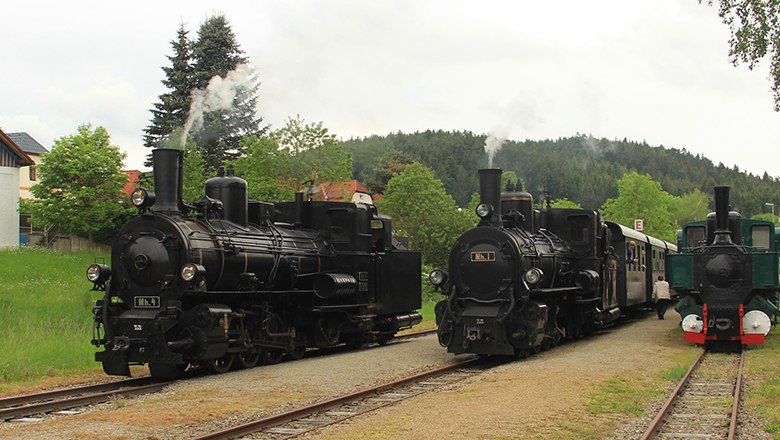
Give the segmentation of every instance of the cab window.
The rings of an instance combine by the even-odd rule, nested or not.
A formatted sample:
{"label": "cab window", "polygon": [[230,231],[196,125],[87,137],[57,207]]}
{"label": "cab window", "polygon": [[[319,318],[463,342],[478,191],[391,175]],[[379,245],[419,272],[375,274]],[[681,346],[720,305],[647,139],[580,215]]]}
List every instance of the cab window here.
{"label": "cab window", "polygon": [[757,249],[769,250],[771,246],[770,247],[771,233],[771,228],[767,225],[756,225],[751,228],[751,232],[752,242],[753,247]]}
{"label": "cab window", "polygon": [[688,247],[696,247],[705,244],[706,236],[706,231],[704,226],[686,227],[686,243]]}

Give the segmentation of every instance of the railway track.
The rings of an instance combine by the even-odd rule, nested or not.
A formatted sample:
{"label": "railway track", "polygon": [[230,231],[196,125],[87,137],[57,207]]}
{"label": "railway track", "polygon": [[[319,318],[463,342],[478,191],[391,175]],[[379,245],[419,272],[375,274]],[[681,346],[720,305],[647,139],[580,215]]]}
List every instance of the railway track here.
{"label": "railway track", "polygon": [[[0,398],[0,419],[5,421],[24,420],[36,415],[51,414],[66,415],[76,413],[70,409],[104,402],[121,397],[128,397],[157,392],[175,381],[157,381],[148,377],[130,379],[96,384],[86,385],[5,398]],[[430,330],[397,336],[391,342],[407,340],[432,334],[436,330]]]}
{"label": "railway track", "polygon": [[197,438],[196,440],[223,440],[239,438],[244,439],[266,439],[275,440],[292,438],[354,417],[448,385],[484,371],[486,364],[475,357],[461,362],[342,396],[279,414],[256,420]]}
{"label": "railway track", "polygon": [[735,439],[738,413],[740,403],[744,360],[744,351],[739,354],[714,353],[703,351],[675,389],[643,436],[641,440],[660,439]]}
{"label": "railway track", "polygon": [[121,397],[127,397],[156,392],[173,382],[171,381],[162,382],[146,378],[129,379],[106,383],[87,385],[57,390],[0,399],[0,420],[18,420],[37,415],[53,413],[92,404],[100,403]]}

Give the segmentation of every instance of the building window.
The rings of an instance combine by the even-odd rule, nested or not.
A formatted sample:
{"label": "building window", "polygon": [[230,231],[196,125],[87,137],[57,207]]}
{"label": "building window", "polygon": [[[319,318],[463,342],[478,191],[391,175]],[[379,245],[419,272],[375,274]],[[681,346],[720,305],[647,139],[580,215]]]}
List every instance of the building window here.
{"label": "building window", "polygon": [[29,180],[32,181],[37,181],[37,172],[36,165],[33,165],[29,167]]}

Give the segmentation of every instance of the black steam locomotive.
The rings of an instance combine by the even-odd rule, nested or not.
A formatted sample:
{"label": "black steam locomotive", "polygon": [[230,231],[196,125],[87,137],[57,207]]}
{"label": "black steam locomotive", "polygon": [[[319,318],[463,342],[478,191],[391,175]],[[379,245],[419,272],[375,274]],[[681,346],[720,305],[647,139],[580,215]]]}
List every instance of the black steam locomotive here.
{"label": "black steam locomotive", "polygon": [[478,226],[464,233],[454,244],[449,259],[449,273],[435,269],[430,275],[431,282],[442,290],[446,298],[435,306],[439,342],[452,353],[472,353],[488,355],[519,355],[538,351],[558,344],[561,340],[581,337],[634,311],[652,306],[652,282],[665,272],[666,255],[676,251],[676,246],[612,222],[605,222],[596,211],[582,209],[534,208],[531,194],[509,187],[501,193],[501,169],[480,170],[480,203],[477,208]]}
{"label": "black steam locomotive", "polygon": [[683,318],[684,340],[720,349],[730,349],[734,346],[763,344],[772,326],[770,319],[778,313],[778,255],[776,230],[772,222],[742,218],[738,212],[729,210],[729,187],[722,186],[714,189],[716,211],[709,214],[706,221],[693,222],[685,225],[679,235],[680,253],[671,257],[669,261],[669,283],[681,297],[675,308]]}
{"label": "black steam locomotive", "polygon": [[230,173],[207,180],[204,196],[191,205],[181,202],[182,154],[176,150],[159,149],[153,152],[155,192],[140,188],[131,195],[139,214],[121,228],[112,245],[112,271],[106,264],[92,264],[86,274],[97,290],[105,290],[105,296],[93,307],[95,333],[92,343],[106,348],[95,356],[109,375],[130,375],[129,365],[148,364],[152,377],[175,377],[189,365],[207,365],[215,372],[227,372],[234,364],[244,369],[260,363],[274,364],[284,357],[300,358],[308,347],[329,347],[344,343],[356,347],[368,342],[384,343],[398,331],[420,322],[421,288],[421,254],[407,250],[391,234],[391,218],[381,215],[369,204],[305,201],[299,192],[294,202],[272,203],[248,201],[246,182]]}

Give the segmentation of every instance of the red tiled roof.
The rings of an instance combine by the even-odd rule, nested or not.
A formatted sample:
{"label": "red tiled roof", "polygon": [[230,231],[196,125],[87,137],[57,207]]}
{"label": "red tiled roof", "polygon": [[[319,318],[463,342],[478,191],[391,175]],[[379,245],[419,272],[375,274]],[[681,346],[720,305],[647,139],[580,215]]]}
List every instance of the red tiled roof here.
{"label": "red tiled roof", "polygon": [[140,177],[141,172],[138,170],[124,170],[123,172],[128,176],[128,180],[126,184],[123,189],[123,192],[129,196],[133,194],[131,193],[137,188]]}
{"label": "red tiled roof", "polygon": [[357,192],[360,192],[370,194],[369,190],[361,183],[356,180],[349,180],[351,181],[337,182],[327,182],[319,184],[320,191],[314,197],[319,200],[338,201],[351,201],[352,195]]}

